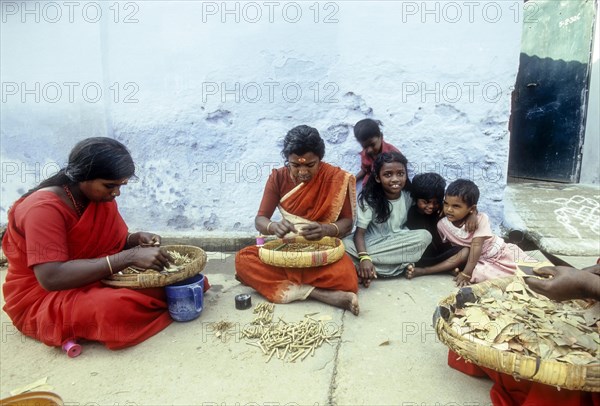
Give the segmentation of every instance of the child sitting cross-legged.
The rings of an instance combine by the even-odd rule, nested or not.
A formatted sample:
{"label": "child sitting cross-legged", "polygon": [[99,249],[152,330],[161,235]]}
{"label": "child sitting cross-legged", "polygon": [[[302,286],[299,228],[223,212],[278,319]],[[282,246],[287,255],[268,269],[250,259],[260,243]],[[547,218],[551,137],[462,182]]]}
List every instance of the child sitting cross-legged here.
{"label": "child sitting cross-legged", "polygon": [[407,213],[413,202],[410,193],[410,181],[407,176],[407,159],[399,151],[379,155],[375,161],[372,175],[359,195],[356,230],[353,237],[345,237],[344,244],[347,252],[355,262],[360,282],[367,288],[373,279],[379,277],[392,277],[401,275],[408,270],[412,270],[414,263],[421,258],[423,252],[431,241],[431,235],[425,230],[410,230],[406,227]]}
{"label": "child sitting cross-legged", "polygon": [[456,284],[460,287],[487,280],[512,275],[517,269],[516,263],[522,261],[533,261],[517,245],[505,243],[500,237],[493,235],[487,214],[478,213],[478,227],[474,232],[470,232],[465,229],[465,223],[469,215],[476,212],[479,195],[479,189],[472,180],[458,179],[450,184],[446,191],[443,204],[444,217],[438,222],[437,227],[442,239],[462,248],[458,254],[435,265],[424,267],[416,267],[410,271],[412,277],[438,273],[454,269],[462,262],[466,261],[463,271],[459,272],[455,278]]}

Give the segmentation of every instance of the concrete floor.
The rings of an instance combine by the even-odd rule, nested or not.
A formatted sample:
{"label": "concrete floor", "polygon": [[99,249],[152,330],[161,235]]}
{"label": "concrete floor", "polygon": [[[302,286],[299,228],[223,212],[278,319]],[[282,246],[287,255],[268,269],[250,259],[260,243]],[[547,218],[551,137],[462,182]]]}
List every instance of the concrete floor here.
{"label": "concrete floor", "polygon": [[[421,277],[413,280],[397,279],[374,282],[369,289],[361,289],[359,294],[361,313],[358,318],[347,312],[313,301],[275,306],[275,319],[280,317],[289,322],[300,321],[308,312],[331,317],[331,323],[342,331],[342,338],[332,346],[325,344],[302,362],[286,363],[276,358],[267,363],[266,358],[258,348],[249,345],[237,335],[223,342],[215,336],[211,323],[226,321],[234,323],[237,333],[255,318],[251,310],[235,310],[234,297],[240,293],[251,293],[253,306],[265,300],[249,288],[241,285],[234,278],[233,255],[213,252],[204,272],[214,286],[206,295],[204,312],[194,322],[176,323],[137,347],[111,352],[98,343],[84,343],[82,355],[71,359],[58,348],[51,348],[24,336],[16,330],[4,312],[0,316],[2,327],[0,380],[2,397],[8,397],[10,391],[46,377],[48,385],[70,405],[311,405],[468,404],[489,405],[490,381],[467,376],[447,367],[447,348],[439,342],[431,325],[433,312],[439,300],[456,289],[449,275]],[[0,272],[3,281],[6,274],[5,266]]]}
{"label": "concrete floor", "polygon": [[531,241],[541,250],[548,253],[572,257],[579,256],[600,256],[600,185],[565,184],[544,182],[520,182],[507,185],[504,197],[504,226],[509,229],[518,229],[524,232],[527,238]]}

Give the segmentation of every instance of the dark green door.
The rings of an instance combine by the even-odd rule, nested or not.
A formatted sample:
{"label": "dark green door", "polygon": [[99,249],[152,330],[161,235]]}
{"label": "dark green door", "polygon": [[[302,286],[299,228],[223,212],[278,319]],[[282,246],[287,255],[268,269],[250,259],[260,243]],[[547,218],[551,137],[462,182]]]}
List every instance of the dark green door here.
{"label": "dark green door", "polygon": [[513,96],[508,174],[512,177],[564,182],[578,182],[587,106],[591,55],[596,5],[594,0],[539,0],[524,3],[524,18],[520,64]]}

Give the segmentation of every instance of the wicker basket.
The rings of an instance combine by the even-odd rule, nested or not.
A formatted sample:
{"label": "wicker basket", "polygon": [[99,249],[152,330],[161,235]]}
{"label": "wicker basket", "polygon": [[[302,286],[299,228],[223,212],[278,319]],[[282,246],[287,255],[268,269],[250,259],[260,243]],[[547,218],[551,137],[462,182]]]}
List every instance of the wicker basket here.
{"label": "wicker basket", "polygon": [[196,275],[203,271],[207,261],[207,257],[205,252],[199,247],[184,245],[169,245],[163,247],[170,251],[174,251],[192,258],[192,262],[186,264],[179,267],[178,271],[174,272],[165,272],[159,273],[155,271],[150,271],[135,273],[116,273],[107,278],[102,280],[103,283],[109,286],[120,288],[141,289],[156,287],[161,287],[176,283]]}
{"label": "wicker basket", "polygon": [[[453,294],[441,301],[434,317],[434,324],[438,338],[453,351],[466,360],[502,373],[508,374],[518,379],[524,379],[566,389],[596,392],[600,392],[600,364],[577,365],[542,359],[513,352],[501,350],[476,343],[460,335],[450,327],[449,323],[444,319],[442,308],[447,308],[456,304],[458,294]],[[504,290],[515,278],[507,277],[488,281],[471,286],[473,294],[478,298],[492,286],[496,286]]]}
{"label": "wicker basket", "polygon": [[[326,237],[317,241],[311,241],[299,236],[289,238],[272,240],[266,243],[259,250],[259,257],[262,262],[270,265],[288,268],[298,268],[317,267],[333,263],[341,259],[345,252],[345,248],[343,243],[340,239],[332,237]],[[286,251],[284,244],[295,244],[293,243],[308,244],[318,244],[329,248],[316,251]]]}

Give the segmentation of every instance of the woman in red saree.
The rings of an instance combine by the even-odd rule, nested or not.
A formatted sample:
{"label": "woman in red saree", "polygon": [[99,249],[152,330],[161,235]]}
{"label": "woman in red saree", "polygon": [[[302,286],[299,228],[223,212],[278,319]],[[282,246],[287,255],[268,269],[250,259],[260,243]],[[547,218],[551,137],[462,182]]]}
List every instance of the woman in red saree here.
{"label": "woman in red saree", "polygon": [[[322,161],[326,146],[315,128],[304,125],[290,129],[284,140],[283,155],[287,166],[273,170],[267,182],[255,223],[256,229],[264,235],[275,235],[280,238],[290,233],[297,233],[309,240],[318,240],[326,236],[343,237],[352,230],[355,211],[355,179],[353,175]],[[237,278],[243,283],[254,288],[271,302],[284,303],[310,298],[348,310],[357,316],[359,311],[357,292],[358,284],[356,269],[347,253],[338,261],[329,265],[311,268],[291,269],[267,265],[259,259],[257,246],[243,248],[236,256],[235,266]],[[271,221],[271,217],[277,207],[284,218],[280,221]]]}
{"label": "woman in red saree", "polygon": [[[494,406],[535,406],[550,405],[573,406],[600,406],[600,392],[591,392],[563,389],[541,383],[523,379],[517,379],[510,375],[492,370],[466,361],[449,349],[448,360],[448,365],[456,370],[475,377],[487,377],[493,381],[493,385],[490,391],[490,397]],[[545,277],[545,279],[526,278],[525,282],[535,291],[557,301],[576,299],[585,299],[600,300],[600,264],[581,269],[559,266],[543,267],[535,270],[536,273]]]}
{"label": "woman in red saree", "polygon": [[66,339],[83,339],[103,342],[109,349],[119,349],[140,343],[163,329],[171,323],[163,288],[141,290],[119,289],[104,286],[100,280],[129,266],[162,270],[170,259],[168,253],[159,247],[160,237],[150,233],[140,232],[129,234],[127,227],[118,210],[115,198],[120,195],[120,189],[134,173],[135,166],[126,147],[114,139],[98,137],[85,139],[77,144],[70,153],[68,166],[23,196],[12,206],[8,214],[8,226],[2,241],[2,248],[8,260],[8,272],[3,287],[5,303],[4,309],[18,329],[24,334],[51,346],[60,346]]}

